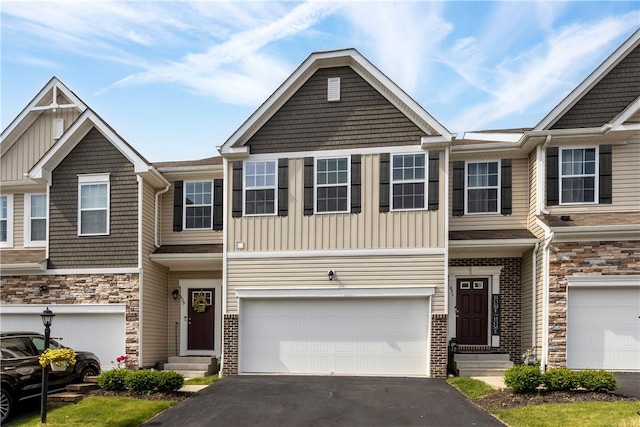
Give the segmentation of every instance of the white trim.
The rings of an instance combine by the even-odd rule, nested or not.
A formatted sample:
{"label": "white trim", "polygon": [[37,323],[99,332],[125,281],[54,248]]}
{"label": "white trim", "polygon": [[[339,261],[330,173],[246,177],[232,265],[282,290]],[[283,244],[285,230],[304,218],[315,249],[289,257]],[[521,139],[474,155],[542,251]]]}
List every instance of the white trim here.
{"label": "white trim", "polygon": [[[444,311],[447,316],[449,320],[449,304],[450,298],[449,293],[446,288],[448,282],[449,272],[449,259],[450,255],[449,253],[450,243],[449,234],[450,220],[449,222],[450,206],[447,195],[445,203],[440,203],[439,209],[443,209],[444,223],[445,237],[444,256],[443,283],[445,284],[444,295]],[[451,147],[449,145],[444,151],[444,166],[445,175],[444,184],[444,194],[449,195],[449,181],[448,177],[449,163]],[[430,338],[428,342],[432,342]]]}
{"label": "white trim", "polygon": [[640,287],[640,275],[608,275],[586,276],[574,276],[566,276],[569,287],[600,287],[604,288],[613,287]]}
{"label": "white trim", "polygon": [[[141,275],[143,274],[143,237],[146,234],[143,232],[144,226],[143,228],[144,220],[143,222],[145,204],[144,203],[144,183],[142,178],[140,175],[136,175],[136,177],[138,188],[138,222],[137,226],[138,230],[137,259],[138,266],[141,270]],[[140,280],[140,284],[142,285],[143,281],[141,276]],[[142,307],[140,307],[140,311],[142,314]],[[144,287],[140,286],[141,290]],[[139,303],[142,304],[142,301]],[[142,324],[142,318],[141,321]]]}
{"label": "white trim", "polygon": [[96,268],[70,269],[50,269],[46,270],[46,274],[53,275],[79,275],[102,274],[139,274],[141,271],[141,269],[137,267],[111,268],[101,268]]}
{"label": "white trim", "polygon": [[[89,236],[95,236],[110,235],[110,203],[111,199],[110,194],[110,173],[105,173],[103,174],[96,174],[78,175],[77,199],[78,199],[77,231],[77,235],[82,237]],[[107,199],[105,208],[97,208],[85,209],[85,211],[99,211],[106,210],[106,223],[105,232],[101,233],[82,233],[82,214],[83,210],[81,205],[82,201],[81,192],[83,186],[88,185],[106,185],[106,191]]]}
{"label": "white trim", "polygon": [[534,245],[540,241],[536,238],[524,238],[520,239],[494,239],[472,240],[449,240],[450,247],[497,247],[504,248],[518,246],[536,246]]}
{"label": "white trim", "polygon": [[[271,159],[257,160],[253,158],[250,160],[243,160],[242,179],[243,190],[242,193],[242,208],[243,216],[251,217],[258,216],[276,216],[278,212],[278,183],[279,168],[278,159]],[[260,213],[250,214],[246,213],[246,192],[249,190],[259,191],[260,190],[269,190],[273,188],[274,194],[274,211],[271,213]],[[273,186],[253,186],[249,188],[246,183],[247,164],[253,164],[264,163],[266,168],[267,163],[274,163],[274,173],[275,177]]]}
{"label": "white trim", "polygon": [[[23,247],[46,247],[48,238],[48,224],[49,220],[48,215],[48,198],[46,193],[24,193],[24,226]],[[34,219],[45,220],[45,240],[32,241],[31,237],[31,220]],[[45,196],[45,216],[33,218],[31,216],[31,198],[34,196]]]}
{"label": "white trim", "polygon": [[177,261],[202,260],[218,260],[222,259],[222,253],[179,253],[153,254],[149,254],[149,259],[156,261],[163,261],[161,260],[170,261],[174,260]]}
{"label": "white trim", "polygon": [[445,248],[418,248],[396,249],[367,249],[351,250],[347,249],[335,250],[286,251],[279,251],[275,252],[263,251],[252,251],[228,252],[226,255],[228,259],[244,259],[283,258],[298,258],[321,257],[338,257],[361,256],[407,256],[430,255],[445,255]]}
{"label": "white trim", "polygon": [[637,131],[639,129],[637,123],[630,123],[626,125],[624,123],[640,110],[640,95],[635,100],[624,109],[611,123],[612,127],[612,131],[623,130],[630,130],[632,129]]}
{"label": "white trim", "polygon": [[[501,160],[483,160],[465,160],[464,189],[464,215],[491,215],[500,214],[501,212]],[[496,211],[484,212],[468,212],[468,192],[470,189],[468,184],[469,164],[479,164],[481,163],[487,163],[485,164],[497,163],[497,186],[486,186],[472,187],[471,189],[486,189],[490,190],[496,188]]]}
{"label": "white trim", "polygon": [[[314,214],[320,215],[342,213],[351,213],[351,155],[343,156],[339,156],[333,155],[331,156],[314,157]],[[345,158],[347,162],[347,174],[346,183],[325,184],[319,185],[317,181],[318,171],[318,161],[323,160],[340,160]],[[347,186],[347,195],[346,210],[326,211],[319,212],[317,207],[318,201],[318,188],[335,188]],[[339,169],[334,172],[339,173]]]}
{"label": "white trim", "polygon": [[435,294],[436,286],[418,286],[412,287],[348,288],[334,288],[274,289],[255,288],[251,289],[236,289],[236,296],[240,299],[261,298],[259,299],[270,298],[352,298],[417,297],[429,297]]}
{"label": "white trim", "polygon": [[[188,180],[183,181],[183,195],[182,202],[183,218],[182,231],[193,231],[212,230],[213,226],[214,204],[214,179],[208,180],[204,179],[202,180]],[[187,184],[196,184],[199,183],[210,183],[211,187],[210,196],[211,203],[207,206],[211,207],[210,222],[208,227],[198,228],[187,228]],[[201,204],[199,205],[189,205],[192,207],[205,207],[208,205]]]}
{"label": "white trim", "polygon": [[1,304],[0,308],[3,314],[41,314],[42,310],[47,307],[56,314],[77,314],[81,313],[94,314],[117,313],[126,313],[126,304],[57,304],[53,303],[51,304]]}
{"label": "white trim", "polygon": [[45,274],[47,264],[46,260],[41,263],[30,263],[8,264],[0,264],[0,269],[4,275],[40,275]]}
{"label": "white trim", "polygon": [[14,213],[13,194],[4,194],[0,196],[1,197],[6,197],[7,203],[7,216],[6,220],[7,224],[7,238],[5,242],[0,242],[0,248],[13,248],[13,221]]}
{"label": "white trim", "polygon": [[[416,211],[421,211],[428,210],[428,197],[429,175],[429,157],[428,152],[420,151],[422,152],[417,152],[395,153],[390,155],[389,180],[390,185],[389,198],[389,207],[391,212]],[[411,184],[422,183],[424,187],[423,190],[423,207],[419,208],[412,208],[394,209],[393,205],[394,195],[394,184]],[[416,179],[408,180],[400,179],[396,181],[394,179],[394,158],[398,156],[415,156],[413,157],[421,155],[424,156],[424,175],[423,179]],[[415,162],[414,164],[414,174],[415,172]]]}
{"label": "white trim", "polygon": [[[419,145],[413,144],[411,145],[399,146],[362,148],[350,149],[332,149],[330,152],[332,157],[346,157],[354,154],[367,155],[378,155],[383,151],[391,154],[398,153],[404,153],[422,149]],[[250,161],[256,161],[277,160],[284,158],[291,160],[296,159],[303,159],[306,157],[326,156],[328,151],[296,151],[294,152],[273,153],[255,154],[251,155]],[[433,148],[429,147],[426,151]]]}

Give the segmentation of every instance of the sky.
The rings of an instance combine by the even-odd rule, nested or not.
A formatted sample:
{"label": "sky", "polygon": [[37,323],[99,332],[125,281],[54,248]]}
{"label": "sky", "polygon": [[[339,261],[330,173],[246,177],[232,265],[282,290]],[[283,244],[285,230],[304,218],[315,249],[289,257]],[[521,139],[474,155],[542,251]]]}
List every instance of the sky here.
{"label": "sky", "polygon": [[1,129],[5,129],[48,81],[55,75],[150,162],[198,159],[218,155],[217,150],[312,52],[355,48],[451,132],[462,136],[466,131],[533,127],[640,26],[640,1],[507,2],[322,1],[234,1],[12,1],[0,0]]}

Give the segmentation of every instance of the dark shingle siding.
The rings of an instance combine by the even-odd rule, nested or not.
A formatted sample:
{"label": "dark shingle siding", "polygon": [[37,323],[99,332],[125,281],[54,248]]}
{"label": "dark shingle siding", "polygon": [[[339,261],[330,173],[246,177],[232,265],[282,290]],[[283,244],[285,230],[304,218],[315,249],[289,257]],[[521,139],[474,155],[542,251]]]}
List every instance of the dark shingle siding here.
{"label": "dark shingle siding", "polygon": [[618,64],[562,117],[550,128],[554,129],[561,129],[598,127],[608,123],[640,95],[640,47],[637,47],[631,52]]}
{"label": "dark shingle siding", "polygon": [[[138,187],[133,165],[98,131],[94,127],[57,167],[52,174],[50,217],[50,247],[49,268],[58,269],[105,267],[112,268],[137,267],[138,219]],[[78,236],[77,222],[78,214],[78,174],[110,173],[110,234],[106,236]]]}
{"label": "dark shingle siding", "polygon": [[[380,147],[389,146],[417,145],[426,134],[377,91],[348,66],[318,70],[267,122],[248,142],[252,154],[282,152],[329,150],[343,148]],[[327,81],[328,77],[341,77],[341,100],[337,102],[327,102]]]}

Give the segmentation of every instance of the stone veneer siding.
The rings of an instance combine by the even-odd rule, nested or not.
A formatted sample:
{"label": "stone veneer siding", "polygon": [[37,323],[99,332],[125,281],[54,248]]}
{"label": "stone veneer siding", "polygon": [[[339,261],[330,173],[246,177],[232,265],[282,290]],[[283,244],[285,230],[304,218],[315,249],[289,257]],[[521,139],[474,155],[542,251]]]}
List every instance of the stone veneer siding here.
{"label": "stone veneer siding", "polygon": [[472,259],[449,259],[449,267],[488,266],[503,266],[500,275],[500,296],[501,307],[500,330],[500,346],[497,348],[491,348],[491,353],[509,353],[511,362],[521,362],[521,303],[522,281],[522,258],[474,258]]}
{"label": "stone veneer siding", "polygon": [[430,357],[430,376],[436,378],[446,378],[447,374],[447,319],[447,314],[433,314],[431,320],[431,334]]}
{"label": "stone veneer siding", "polygon": [[[138,362],[139,338],[139,274],[130,274],[57,275],[53,276],[44,275],[24,276],[2,276],[0,283],[1,288],[0,302],[5,305],[17,304],[49,304],[53,307],[57,304],[126,304],[125,334],[126,338],[126,353],[132,366],[137,368]],[[41,292],[39,287],[45,285],[49,288],[47,292]]]}
{"label": "stone veneer siding", "polygon": [[238,314],[225,314],[223,320],[223,365],[222,372],[223,376],[230,375],[238,375]]}
{"label": "stone veneer siding", "polygon": [[598,242],[582,242],[558,243],[551,246],[550,250],[549,273],[549,316],[548,367],[566,367],[567,311],[567,277],[571,276],[622,275],[638,274],[640,270],[640,242],[634,241],[602,241]]}

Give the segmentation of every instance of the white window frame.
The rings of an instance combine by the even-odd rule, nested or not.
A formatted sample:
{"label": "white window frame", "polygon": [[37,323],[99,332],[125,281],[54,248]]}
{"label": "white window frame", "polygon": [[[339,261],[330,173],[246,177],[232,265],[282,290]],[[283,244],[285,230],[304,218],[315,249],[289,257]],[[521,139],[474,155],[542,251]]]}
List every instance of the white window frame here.
{"label": "white window frame", "polygon": [[[77,230],[78,236],[91,236],[110,235],[110,174],[94,174],[78,175],[78,209]],[[85,211],[90,210],[106,210],[106,232],[102,233],[82,233],[81,222],[82,215],[81,200],[81,190],[84,185],[95,185],[98,184],[106,184],[107,190],[107,199],[106,208],[92,209],[85,209]]]}
{"label": "white window frame", "polygon": [[3,194],[5,195],[0,195],[0,197],[6,197],[7,203],[7,217],[2,219],[6,220],[7,224],[7,241],[0,241],[0,247],[9,248],[13,247],[13,214],[14,216],[13,207],[13,194]]}
{"label": "white window frame", "polygon": [[[390,184],[391,188],[389,192],[390,196],[389,204],[391,211],[414,211],[427,210],[428,206],[428,181],[429,177],[428,164],[429,160],[427,152],[408,152],[406,153],[395,153],[391,155],[390,164]],[[394,184],[410,184],[413,183],[424,183],[423,207],[419,208],[404,208],[394,209]],[[394,179],[394,158],[400,156],[407,156],[409,155],[415,156],[420,155],[424,156],[424,175],[423,179],[419,179],[407,180],[403,179],[397,180]]]}
{"label": "white window frame", "polygon": [[[243,161],[243,183],[242,202],[243,216],[272,216],[277,215],[278,209],[278,159],[264,159],[260,160]],[[274,211],[271,213],[246,213],[246,199],[247,191],[253,191],[256,190],[274,190]],[[274,166],[274,184],[272,185],[256,186],[258,185],[250,186],[247,185],[247,165],[252,164],[257,164],[259,163],[265,163],[263,164],[272,163]]]}
{"label": "white window frame", "polygon": [[[351,155],[343,155],[341,156],[319,157],[314,159],[314,213],[320,215],[324,214],[347,213],[351,213]],[[345,184],[325,184],[319,185],[317,181],[318,171],[318,162],[325,160],[333,160],[346,159],[347,163],[347,176]],[[346,210],[336,211],[328,211],[318,212],[318,189],[323,188],[343,186],[346,185],[347,189],[347,197]]]}
{"label": "white window frame", "polygon": [[[560,205],[593,205],[599,203],[599,150],[598,146],[578,146],[574,147],[559,148],[558,165],[559,191],[559,201]],[[594,160],[595,166],[593,174],[567,175],[563,174],[562,166],[563,152],[572,150],[594,150],[595,155]],[[592,176],[594,179],[594,197],[593,201],[577,202],[563,202],[563,180],[566,178],[587,178]]]}
{"label": "white window frame", "polygon": [[[26,193],[24,196],[24,247],[45,247],[48,237],[48,225],[49,221],[48,214],[48,199],[46,193]],[[34,196],[45,196],[45,217],[31,217],[31,198]],[[36,241],[32,240],[32,219],[45,219],[45,239]]]}
{"label": "white window frame", "polygon": [[[192,181],[185,181],[183,185],[183,231],[204,230],[211,230],[213,225],[213,215],[214,207],[213,209],[214,199],[214,185],[213,180],[194,180]],[[187,205],[187,184],[193,184],[196,183],[211,183],[211,201],[210,205],[205,204],[197,204]],[[211,210],[210,222],[208,227],[198,228],[187,228],[187,207],[205,207],[210,206]]]}
{"label": "white window frame", "polygon": [[[465,215],[493,215],[501,213],[501,160],[488,159],[486,160],[465,161],[464,188],[464,211]],[[468,182],[469,174],[469,164],[478,164],[480,163],[497,163],[497,185],[493,186],[489,186],[469,187]],[[488,212],[469,212],[468,208],[469,190],[473,190],[492,189],[496,189],[496,197],[497,201],[496,206],[496,211]]]}

